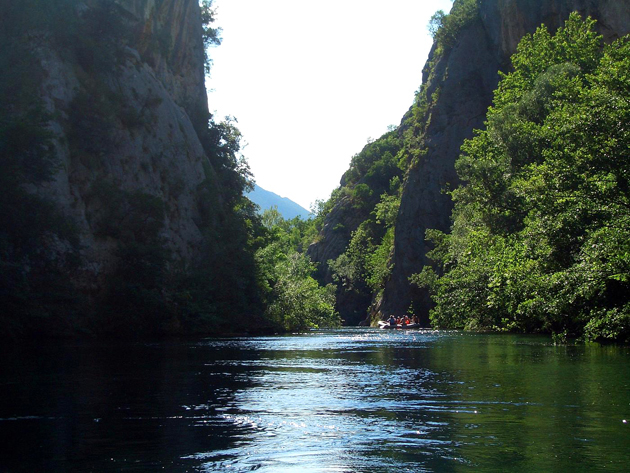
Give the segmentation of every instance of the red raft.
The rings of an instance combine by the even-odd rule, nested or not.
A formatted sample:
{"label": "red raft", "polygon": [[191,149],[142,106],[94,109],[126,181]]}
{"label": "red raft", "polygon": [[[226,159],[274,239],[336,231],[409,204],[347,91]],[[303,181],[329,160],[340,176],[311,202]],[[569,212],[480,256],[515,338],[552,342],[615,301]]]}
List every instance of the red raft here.
{"label": "red raft", "polygon": [[421,325],[416,323],[402,324],[391,325],[386,321],[379,321],[378,324],[380,329],[410,329],[421,328]]}

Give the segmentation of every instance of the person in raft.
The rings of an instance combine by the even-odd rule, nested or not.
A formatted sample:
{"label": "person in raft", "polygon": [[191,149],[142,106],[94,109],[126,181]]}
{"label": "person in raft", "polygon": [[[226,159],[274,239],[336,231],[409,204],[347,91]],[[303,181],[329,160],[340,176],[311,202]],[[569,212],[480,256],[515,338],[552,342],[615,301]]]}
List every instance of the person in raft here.
{"label": "person in raft", "polygon": [[397,321],[396,320],[396,319],[392,314],[388,320],[390,326],[395,326]]}

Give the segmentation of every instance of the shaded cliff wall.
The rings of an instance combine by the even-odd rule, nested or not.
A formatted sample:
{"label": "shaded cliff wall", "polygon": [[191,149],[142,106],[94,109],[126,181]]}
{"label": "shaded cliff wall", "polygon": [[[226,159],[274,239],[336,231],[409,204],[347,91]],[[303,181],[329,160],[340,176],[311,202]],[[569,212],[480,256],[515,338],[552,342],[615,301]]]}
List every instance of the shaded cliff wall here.
{"label": "shaded cliff wall", "polygon": [[[41,42],[36,50],[46,77],[41,85],[41,95],[47,109],[53,118],[50,124],[60,165],[54,180],[45,190],[72,219],[79,233],[81,264],[73,279],[86,291],[100,291],[103,278],[116,263],[115,252],[121,232],[134,212],[133,206],[148,195],[164,207],[164,218],[159,223],[159,238],[178,260],[187,265],[198,251],[202,238],[199,228],[198,187],[213,171],[195,129],[207,123],[208,113],[204,76],[204,58],[201,17],[197,0],[119,0],[114,14],[123,34],[113,39],[110,46],[117,49],[112,63],[103,69],[94,64],[102,51],[83,48],[81,55],[69,55],[54,41]],[[78,3],[74,12],[79,19],[67,18],[68,23],[86,21],[98,2]],[[95,37],[105,33],[113,26],[104,22],[102,31],[94,31]],[[111,209],[112,205],[131,207]]]}
{"label": "shaded cliff wall", "polygon": [[311,260],[318,263],[316,277],[323,284],[337,284],[335,308],[346,325],[357,325],[366,318],[371,299],[369,292],[355,288],[349,289],[335,282],[333,278],[333,271],[327,263],[331,260],[336,260],[346,249],[352,237],[352,233],[357,230],[360,224],[371,216],[364,210],[355,208],[349,196],[342,196],[334,206],[325,218],[319,241],[312,243],[308,248],[307,253]]}
{"label": "shaded cliff wall", "polygon": [[392,275],[386,286],[382,300],[376,302],[374,316],[405,313],[413,302],[414,311],[428,324],[428,312],[431,303],[426,291],[409,286],[409,275],[420,271],[425,262],[426,246],[424,240],[426,228],[435,228],[448,232],[452,203],[444,190],[458,184],[454,164],[463,140],[472,136],[473,129],[482,127],[486,111],[492,100],[492,92],[498,84],[498,71],[509,71],[509,58],[524,34],[534,32],[543,22],[552,32],[562,25],[572,11],[577,11],[584,16],[589,15],[598,20],[598,29],[608,42],[630,32],[630,3],[613,0],[480,0],[479,17],[461,30],[452,48],[437,58],[434,49],[427,64],[434,64],[429,84],[429,73],[423,79],[426,86],[422,92],[430,100],[436,88],[440,89],[439,96],[416,126],[424,131],[423,147],[427,152],[418,163],[410,169],[404,187],[396,228]]}

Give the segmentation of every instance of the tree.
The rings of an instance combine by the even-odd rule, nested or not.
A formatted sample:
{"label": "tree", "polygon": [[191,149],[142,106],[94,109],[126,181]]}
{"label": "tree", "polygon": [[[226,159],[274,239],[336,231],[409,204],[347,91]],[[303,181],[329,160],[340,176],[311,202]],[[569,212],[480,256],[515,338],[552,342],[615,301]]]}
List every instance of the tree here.
{"label": "tree", "polygon": [[323,287],[313,278],[315,266],[307,255],[301,252],[305,233],[309,231],[309,225],[298,217],[290,220],[284,220],[275,207],[264,211],[261,220],[264,227],[267,231],[267,241],[256,253],[258,285],[264,297],[266,319],[274,325],[277,330],[290,331],[302,331],[313,328],[329,327],[340,325],[339,317],[334,307],[335,303],[334,287],[330,285]]}
{"label": "tree", "polygon": [[630,133],[625,125],[630,119],[630,45],[627,37],[602,48],[602,38],[594,32],[594,20],[572,15],[554,36],[543,27],[522,40],[512,60],[514,71],[503,76],[495,95],[494,105],[488,113],[485,131],[477,131],[474,138],[464,143],[456,168],[464,184],[453,192],[454,207],[451,236],[432,231],[426,234],[436,247],[430,255],[436,262],[437,274],[427,267],[413,281],[433,288],[436,307],[431,313],[433,324],[443,327],[489,328],[499,330],[552,332],[562,339],[570,334],[587,338],[627,340],[630,336],[630,171]]}
{"label": "tree", "polygon": [[339,325],[339,319],[334,307],[335,294],[333,285],[321,287],[312,275],[315,270],[315,266],[305,254],[293,253],[279,258],[273,269],[273,275],[272,298],[265,311],[266,317],[273,323],[280,328],[287,331],[302,331],[313,328],[329,327]]}
{"label": "tree", "polygon": [[222,29],[213,27],[213,23],[216,21],[216,8],[213,8],[213,0],[200,0],[201,13],[203,30],[202,38],[204,47],[205,67],[206,74],[209,75],[212,62],[208,52],[208,49],[213,46],[218,46],[222,43],[221,33]]}

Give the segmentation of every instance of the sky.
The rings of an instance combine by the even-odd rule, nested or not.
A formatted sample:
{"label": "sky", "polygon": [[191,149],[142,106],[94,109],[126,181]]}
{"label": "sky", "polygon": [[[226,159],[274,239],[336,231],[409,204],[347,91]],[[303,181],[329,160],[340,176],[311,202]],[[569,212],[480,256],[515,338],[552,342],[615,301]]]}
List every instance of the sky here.
{"label": "sky", "polygon": [[308,210],[316,200],[327,200],[351,161],[370,139],[375,139],[386,133],[389,125],[398,125],[411,104],[422,80],[422,70],[433,42],[427,28],[430,17],[438,10],[450,11],[452,0],[213,0],[218,15],[215,25],[222,28],[222,44],[208,51],[213,63],[207,85],[210,110],[219,122],[226,116],[235,117],[245,145],[242,151],[258,185],[283,197],[288,197]]}

